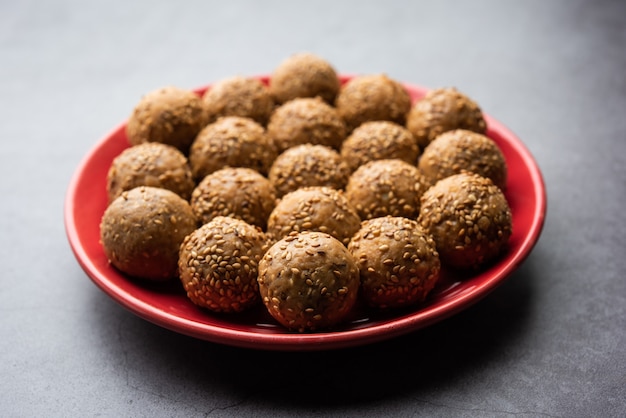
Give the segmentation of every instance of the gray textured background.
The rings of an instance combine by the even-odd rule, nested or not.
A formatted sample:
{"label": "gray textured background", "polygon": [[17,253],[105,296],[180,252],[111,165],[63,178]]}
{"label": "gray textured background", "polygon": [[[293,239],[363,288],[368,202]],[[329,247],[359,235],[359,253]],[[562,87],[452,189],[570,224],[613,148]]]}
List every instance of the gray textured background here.
{"label": "gray textured background", "polygon": [[[0,243],[0,416],[19,416],[367,416],[623,416],[626,412],[625,286],[626,128],[626,3],[618,1],[474,1],[408,2],[394,1],[252,2],[236,1],[154,2],[14,1],[0,0]],[[355,349],[316,353],[272,353],[232,348],[196,340],[160,328],[133,316],[99,291],[79,268],[66,241],[63,223],[63,201],[68,183],[81,158],[104,134],[127,117],[142,94],[168,84],[192,88],[232,75],[269,73],[285,56],[307,50],[322,55],[342,73],[386,73],[396,79],[432,87],[455,85],[520,136],[535,157],[544,174],[548,192],[548,215],[543,234],[532,254],[510,280],[474,307],[442,323],[394,340]]]}

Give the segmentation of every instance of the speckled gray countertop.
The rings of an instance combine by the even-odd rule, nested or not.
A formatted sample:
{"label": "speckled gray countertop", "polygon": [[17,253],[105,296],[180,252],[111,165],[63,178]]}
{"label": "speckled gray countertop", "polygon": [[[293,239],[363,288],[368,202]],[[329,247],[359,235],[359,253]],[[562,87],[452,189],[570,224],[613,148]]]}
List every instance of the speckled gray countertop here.
{"label": "speckled gray countertop", "polygon": [[[86,416],[488,416],[618,417],[626,414],[626,256],[626,220],[626,3],[618,1],[446,1],[434,2],[372,1],[272,2],[235,1],[153,2],[93,1],[0,1],[0,265],[0,415],[5,417]],[[532,254],[508,281],[475,306],[434,326],[382,343],[336,351],[304,353],[253,351],[204,342],[163,329],[132,315],[98,289],[80,268],[68,245],[63,226],[63,201],[70,179],[81,159],[105,133],[125,119],[142,94],[168,84],[190,89],[235,74],[269,74],[282,59],[298,51],[311,51],[327,59],[342,73],[386,73],[392,78],[431,87],[455,85],[522,138],[542,169],[548,192],[548,213],[543,233]]]}

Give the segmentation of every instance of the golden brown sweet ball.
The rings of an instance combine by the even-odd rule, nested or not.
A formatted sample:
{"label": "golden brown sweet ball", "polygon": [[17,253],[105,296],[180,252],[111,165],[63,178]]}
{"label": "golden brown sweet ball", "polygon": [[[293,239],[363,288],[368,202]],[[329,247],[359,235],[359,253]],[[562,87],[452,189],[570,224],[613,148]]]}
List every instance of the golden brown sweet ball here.
{"label": "golden brown sweet ball", "polygon": [[424,229],[433,236],[443,265],[459,268],[478,268],[499,255],[506,246],[512,232],[512,214],[504,194],[491,180],[473,173],[461,173],[442,179],[424,193],[422,197],[420,214],[418,220]]}
{"label": "golden brown sweet ball", "polygon": [[423,301],[438,281],[441,266],[435,243],[431,236],[425,232],[415,220],[399,217],[387,216],[364,221],[360,229],[350,242],[348,249],[355,259],[359,267],[361,280],[361,295],[368,305],[380,308],[396,308],[405,307]]}
{"label": "golden brown sweet ball", "polygon": [[277,154],[272,139],[267,135],[263,127],[251,119],[237,116],[227,116],[219,119],[215,122],[205,127],[198,135],[190,149],[189,159],[193,175],[199,181],[207,175],[224,167],[248,167],[266,175]]}
{"label": "golden brown sweet ball", "polygon": [[173,191],[188,201],[195,186],[187,158],[176,148],[160,143],[145,143],[128,148],[114,159],[109,169],[107,177],[107,192],[110,203],[123,192],[141,186],[146,186],[163,188]]}
{"label": "golden brown sweet ball", "polygon": [[219,81],[206,91],[203,97],[204,102],[208,116],[207,123],[211,123],[223,116],[238,116],[251,118],[260,124],[265,125],[274,107],[274,101],[267,87],[259,79],[237,76]]}
{"label": "golden brown sweet ball", "polygon": [[271,77],[269,87],[270,91],[277,103],[284,103],[295,98],[306,97],[320,97],[328,103],[332,104],[340,88],[340,81],[334,68],[325,60],[311,53],[298,53],[284,60],[274,71]]}
{"label": "golden brown sweet ball", "polygon": [[262,300],[270,314],[281,324],[289,329],[301,332],[321,330],[338,324],[344,320],[356,302],[359,288],[359,270],[352,256],[343,244],[328,234],[308,231],[286,237],[279,241],[268,250],[259,264],[259,287]]}
{"label": "golden brown sweet ball", "polygon": [[215,312],[241,312],[255,305],[260,298],[257,279],[258,275],[258,264],[267,248],[263,232],[241,220],[228,217],[217,217],[186,237],[180,248],[179,263],[180,279],[188,297],[194,304]]}
{"label": "golden brown sweet ball", "polygon": [[273,139],[279,153],[291,147],[308,143],[328,146],[338,150],[346,135],[345,124],[335,108],[329,105],[319,98],[298,98],[285,103],[277,108],[271,116],[267,128],[268,135]]}
{"label": "golden brown sweet ball", "polygon": [[466,171],[472,172],[491,179],[496,186],[504,189],[507,177],[507,167],[505,159],[501,151],[493,140],[481,134],[466,130],[459,129],[445,132],[434,139],[425,149],[418,166],[432,184],[448,176]]}
{"label": "golden brown sweet ball", "polygon": [[186,154],[191,144],[200,130],[206,125],[206,115],[202,99],[194,92],[174,87],[165,87],[145,95],[135,107],[127,123],[126,132],[130,145],[136,145],[148,142],[158,142],[173,146],[177,148]]}
{"label": "golden brown sweet ball", "polygon": [[348,167],[342,159],[338,152],[331,148],[320,145],[305,144],[289,148],[276,158],[269,172],[269,180],[274,186],[279,197],[303,187],[318,186],[325,186],[337,189],[344,189],[350,174]]}
{"label": "golden brown sweet ball", "polygon": [[486,124],[481,110],[475,102],[465,95],[454,88],[440,88],[428,92],[422,99],[415,102],[407,118],[406,127],[414,134],[419,146],[423,149],[440,134],[447,131],[457,129],[464,129],[483,134],[486,132]]}
{"label": "golden brown sweet ball", "polygon": [[228,216],[243,220],[248,223],[264,229],[267,224],[267,219],[274,208],[276,203],[276,192],[269,180],[256,171],[248,168],[240,167],[227,167],[207,175],[193,191],[191,199],[191,207],[198,220],[202,223],[206,223],[219,216]]}
{"label": "golden brown sweet ball", "polygon": [[269,217],[267,232],[274,240],[278,240],[294,232],[313,231],[328,233],[346,245],[360,226],[360,219],[354,208],[340,191],[326,187],[306,187],[287,194],[279,201]]}
{"label": "golden brown sweet ball", "polygon": [[372,121],[364,123],[355,129],[349,137],[343,142],[341,150],[341,155],[352,171],[356,170],[359,166],[371,161],[385,159],[400,159],[411,164],[416,164],[420,151],[414,138],[410,132],[404,127],[392,122],[386,121]]}
{"label": "golden brown sweet ball", "polygon": [[346,187],[345,196],[355,208],[361,219],[365,220],[388,215],[415,218],[419,215],[420,198],[428,187],[426,180],[418,168],[413,165],[397,159],[372,161],[358,168],[351,176]]}
{"label": "golden brown sweet ball", "polygon": [[379,75],[371,75],[357,76],[346,83],[340,90],[335,103],[339,113],[346,123],[349,133],[358,126],[367,121],[384,120],[394,122],[401,125],[405,124],[407,114],[411,107],[411,100],[409,94],[402,84],[383,74]]}
{"label": "golden brown sweet ball", "polygon": [[196,219],[187,201],[171,191],[165,189],[142,186],[123,193],[111,203],[104,213],[100,226],[101,240],[107,257],[111,264],[121,271],[131,276],[156,281],[161,281],[177,277],[178,248],[186,236],[196,229]]}

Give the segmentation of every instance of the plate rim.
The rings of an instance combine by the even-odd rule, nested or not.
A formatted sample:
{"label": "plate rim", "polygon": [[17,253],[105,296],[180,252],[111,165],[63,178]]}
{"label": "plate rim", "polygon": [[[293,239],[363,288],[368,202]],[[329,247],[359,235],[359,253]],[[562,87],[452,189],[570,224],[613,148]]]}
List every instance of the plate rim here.
{"label": "plate rim", "polygon": [[[423,311],[419,310],[413,313],[385,323],[367,327],[345,330],[302,334],[296,333],[256,333],[220,327],[216,325],[192,321],[162,310],[141,299],[130,294],[100,273],[83,246],[75,217],[77,193],[82,174],[112,137],[125,128],[126,121],[120,123],[97,141],[82,159],[72,175],[66,194],[64,205],[64,219],[66,235],[73,253],[82,269],[96,286],[122,306],[143,319],[175,332],[217,343],[247,348],[289,351],[306,351],[336,349],[368,344],[396,337],[426,327],[456,314],[481,300],[510,276],[530,254],[542,233],[547,210],[547,196],[544,178],[534,158],[526,146],[511,130],[488,114],[483,113],[489,131],[497,131],[515,151],[524,164],[531,178],[532,189],[536,203],[533,210],[529,233],[525,235],[513,257],[499,269],[499,273],[484,280],[476,288]],[[408,90],[422,94],[430,89],[415,84],[402,82]],[[192,90],[198,93],[210,88],[209,84]],[[253,76],[267,83],[269,75]],[[355,75],[340,75],[343,83]]]}

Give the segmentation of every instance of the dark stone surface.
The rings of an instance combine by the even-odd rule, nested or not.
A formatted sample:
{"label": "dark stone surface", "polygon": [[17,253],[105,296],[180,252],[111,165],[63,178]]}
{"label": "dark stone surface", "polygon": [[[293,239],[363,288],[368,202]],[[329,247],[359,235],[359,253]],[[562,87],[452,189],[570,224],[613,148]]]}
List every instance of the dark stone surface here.
{"label": "dark stone surface", "polygon": [[[0,262],[3,267],[0,285],[0,416],[382,416],[622,416],[626,410],[626,280],[624,209],[626,205],[626,3],[620,1],[334,2],[87,2],[62,0],[57,2],[17,1],[0,3]],[[542,237],[529,258],[507,282],[475,306],[437,325],[393,340],[359,348],[317,353],[276,353],[233,348],[197,340],[156,327],[124,310],[94,286],[76,263],[63,232],[63,199],[70,179],[80,160],[102,135],[126,118],[142,93],[170,84],[190,89],[231,75],[269,73],[284,57],[304,49],[325,57],[342,73],[386,73],[393,78],[432,87],[454,85],[480,103],[483,109],[513,130],[525,142],[542,169],[548,192],[548,214]]]}

